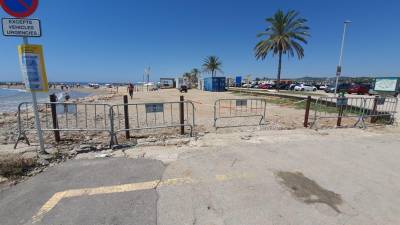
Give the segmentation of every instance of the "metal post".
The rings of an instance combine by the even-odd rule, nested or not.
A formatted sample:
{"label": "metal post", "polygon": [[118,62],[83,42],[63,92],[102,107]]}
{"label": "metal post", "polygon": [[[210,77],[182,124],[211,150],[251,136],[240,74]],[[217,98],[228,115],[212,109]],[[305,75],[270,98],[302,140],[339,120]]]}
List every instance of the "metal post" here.
{"label": "metal post", "polygon": [[180,130],[180,134],[183,135],[185,134],[184,123],[184,96],[180,96],[179,113],[180,119],[180,123],[181,127]]}
{"label": "metal post", "polygon": [[130,135],[129,128],[130,128],[129,123],[129,118],[128,101],[128,96],[126,95],[123,96],[124,108],[124,113],[125,129],[126,139],[130,139]]}
{"label": "metal post", "polygon": [[[337,123],[337,127],[340,127],[341,125],[343,114],[344,109],[344,105],[342,104],[340,104],[338,114]],[[342,101],[342,99],[345,99],[344,93],[341,93],[339,99],[338,97],[336,101],[337,101],[338,104],[338,101]]]}
{"label": "metal post", "polygon": [[[53,129],[59,129],[58,122],[57,114],[56,110],[56,106],[55,102],[57,102],[57,98],[55,94],[51,94],[50,97],[50,101],[51,103],[50,108],[51,106],[51,111],[52,119]],[[57,143],[60,142],[60,132],[57,130],[55,130],[54,133],[55,140]]]}
{"label": "metal post", "polygon": [[378,119],[376,115],[377,115],[377,108],[379,96],[375,96],[373,104],[373,108],[371,114],[372,114],[370,122],[372,123],[376,123],[377,119]]}
{"label": "metal post", "polygon": [[352,22],[347,20],[344,23],[344,29],[342,39],[340,54],[338,67],[337,68],[336,79],[335,88],[335,92],[334,93],[336,97],[337,95],[337,90],[339,78],[341,74],[341,69],[343,57],[344,44],[346,32],[347,26],[347,25]]}
{"label": "metal post", "polygon": [[[37,99],[35,91],[32,91],[31,93],[32,95],[33,109],[35,117],[35,124],[37,131],[39,144],[40,146],[40,152],[41,154],[45,154],[47,153],[45,150],[43,137],[41,127],[40,121],[37,104]],[[28,45],[28,39],[27,37],[23,37],[23,43],[24,45]]]}
{"label": "metal post", "polygon": [[307,128],[308,126],[309,114],[311,102],[311,96],[308,96],[307,99],[305,113],[304,123],[304,127]]}

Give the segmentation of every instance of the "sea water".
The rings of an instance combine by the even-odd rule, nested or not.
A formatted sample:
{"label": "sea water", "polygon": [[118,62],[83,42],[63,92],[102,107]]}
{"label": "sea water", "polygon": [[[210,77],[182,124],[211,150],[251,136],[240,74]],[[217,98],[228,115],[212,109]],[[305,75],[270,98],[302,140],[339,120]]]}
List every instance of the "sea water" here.
{"label": "sea water", "polygon": [[[32,97],[30,93],[25,91],[26,90],[18,89],[4,89],[0,88],[0,113],[5,112],[13,112],[17,111],[17,109],[18,105],[22,102],[32,102]],[[59,90],[50,90],[49,93],[37,93],[37,98],[38,102],[48,102],[49,100],[49,95],[53,93],[57,93],[55,94],[62,92]],[[77,91],[72,90],[68,92],[72,100],[73,99],[85,97],[89,95],[88,93],[84,93]]]}

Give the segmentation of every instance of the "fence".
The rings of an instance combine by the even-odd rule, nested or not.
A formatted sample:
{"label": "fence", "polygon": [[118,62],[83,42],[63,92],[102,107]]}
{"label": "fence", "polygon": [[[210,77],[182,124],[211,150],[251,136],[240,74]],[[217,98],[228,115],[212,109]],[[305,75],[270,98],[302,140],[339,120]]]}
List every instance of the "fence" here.
{"label": "fence", "polygon": [[381,97],[377,96],[374,98],[354,97],[350,98],[346,97],[319,97],[315,103],[314,112],[314,120],[311,127],[318,129],[321,125],[321,120],[324,120],[325,125],[332,126],[332,120],[336,123],[336,127],[347,126],[366,128],[367,118],[371,118],[370,123],[382,122],[390,124],[394,121],[398,99],[393,97]]}
{"label": "fence", "polygon": [[[60,132],[84,131],[89,132],[108,132],[110,137],[110,146],[117,143],[117,138],[116,133],[123,131],[127,132],[127,138],[129,138],[129,131],[133,131],[149,129],[176,127],[181,127],[181,134],[184,134],[184,127],[190,127],[190,135],[192,135],[195,124],[195,108],[192,102],[188,101],[184,101],[182,96],[181,101],[175,102],[146,103],[110,105],[106,104],[88,103],[62,103],[54,102],[38,104],[39,114],[42,131],[53,131],[55,136],[56,141],[60,141]],[[20,140],[24,140],[30,145],[26,133],[30,131],[36,131],[34,123],[34,114],[32,110],[32,103],[25,102],[18,105],[18,136],[14,148],[16,148]],[[127,96],[124,97],[127,103]]]}
{"label": "fence", "polygon": [[[261,125],[265,123],[266,111],[266,99],[259,99],[255,98],[253,99],[220,99],[215,101],[214,106],[214,128],[220,128],[217,125],[217,121],[223,119],[243,118],[254,117],[261,117],[257,125]],[[232,122],[230,125],[224,127],[230,127],[241,126],[239,125],[232,125]],[[242,125],[244,126],[252,125],[246,122],[246,123]]]}
{"label": "fence", "polygon": [[113,105],[111,109],[113,113],[114,138],[116,138],[116,133],[126,131],[126,137],[129,138],[129,131],[133,131],[149,129],[166,128],[181,127],[181,135],[185,126],[190,128],[190,135],[192,136],[195,125],[195,109],[194,104],[190,101],[178,101],[176,102],[144,103],[126,104]]}
{"label": "fence", "polygon": [[[67,132],[76,131],[101,132],[112,132],[110,120],[110,112],[111,106],[107,104],[73,103],[38,103],[39,115],[41,123],[41,131],[54,131],[57,141],[59,141],[59,131]],[[34,118],[34,114],[32,110],[32,103],[28,102],[19,104],[17,117],[18,121],[18,136],[14,148],[16,147],[18,143],[22,138],[29,144],[29,141],[26,135],[26,131],[36,131],[35,126],[33,122]],[[109,144],[113,144],[111,138]]]}
{"label": "fence", "polygon": [[378,97],[378,96],[374,98],[369,98],[365,99],[365,104],[364,109],[365,107],[364,115],[364,119],[370,118],[370,123],[383,122],[383,123],[392,124],[394,121],[397,110],[398,100],[398,98],[394,97]]}

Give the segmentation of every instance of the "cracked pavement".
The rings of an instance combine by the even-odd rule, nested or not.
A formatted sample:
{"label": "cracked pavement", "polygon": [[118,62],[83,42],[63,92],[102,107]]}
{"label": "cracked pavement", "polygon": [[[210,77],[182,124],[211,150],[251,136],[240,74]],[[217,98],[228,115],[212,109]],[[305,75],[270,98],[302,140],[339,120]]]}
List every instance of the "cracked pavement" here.
{"label": "cracked pavement", "polygon": [[[400,129],[369,130],[349,129],[325,130],[317,132],[311,130],[267,131],[219,134],[209,134],[197,141],[194,145],[180,147],[157,147],[127,150],[126,152],[137,151],[136,157],[146,151],[145,158],[129,159],[123,157],[118,158],[87,160],[74,160],[54,167],[13,187],[0,192],[0,212],[1,224],[33,224],[32,217],[44,206],[46,212],[37,224],[141,224],[184,225],[188,224],[205,225],[261,225],[358,224],[369,225],[380,224],[391,225],[400,224],[400,199],[400,165],[398,164],[400,140]],[[53,194],[68,190],[70,197],[59,200],[52,208],[48,205]]]}

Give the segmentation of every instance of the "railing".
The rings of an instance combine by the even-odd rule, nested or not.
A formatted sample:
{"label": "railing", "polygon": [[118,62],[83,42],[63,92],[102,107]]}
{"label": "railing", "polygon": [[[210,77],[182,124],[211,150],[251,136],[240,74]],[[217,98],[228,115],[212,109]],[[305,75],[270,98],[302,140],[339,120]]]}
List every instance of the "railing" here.
{"label": "railing", "polygon": [[[195,109],[194,104],[190,101],[178,101],[176,102],[143,103],[123,104],[113,105],[111,109],[113,113],[113,120],[114,134],[125,131],[134,131],[148,129],[179,127],[190,127],[190,135],[192,136],[195,125]],[[129,138],[129,133],[126,137]]]}
{"label": "railing", "polygon": [[[344,122],[352,127],[358,126],[362,128],[366,128],[367,118],[371,118],[370,123],[375,123],[379,120],[389,124],[393,123],[398,101],[398,99],[393,97],[381,97],[377,96],[373,98],[357,97],[321,97],[317,99],[314,109],[314,119],[311,128],[320,128],[321,124],[321,120],[328,121],[334,119],[337,127],[342,127]],[[326,122],[331,126],[332,123]]]}
{"label": "railing", "polygon": [[[266,99],[260,99],[254,98],[252,99],[219,99],[215,101],[214,106],[214,128],[218,128],[223,126],[217,126],[217,121],[223,119],[228,119],[248,117],[261,117],[257,125],[261,125],[265,123],[266,111]],[[246,123],[241,125],[237,124],[231,124],[223,127],[251,126],[255,124]]]}
{"label": "railing", "polygon": [[[41,122],[41,131],[54,131],[56,135],[61,131],[66,132],[78,131],[99,132],[107,132],[112,133],[111,124],[110,122],[111,116],[110,110],[111,106],[107,104],[92,103],[38,103],[39,115]],[[29,145],[29,141],[26,135],[26,131],[36,131],[33,121],[32,103],[28,102],[24,102],[18,105],[18,135],[15,148],[22,137]],[[109,144],[113,144],[111,140]]]}
{"label": "railing", "polygon": [[[60,132],[72,132],[76,131],[97,132],[108,132],[110,139],[110,146],[117,143],[117,133],[123,131],[127,132],[141,130],[162,128],[177,127],[181,127],[181,134],[184,134],[184,128],[189,126],[191,137],[195,126],[195,108],[193,103],[189,101],[180,101],[177,102],[143,103],[110,105],[106,104],[90,103],[39,103],[38,106],[42,131],[54,131],[56,141],[60,141]],[[27,144],[30,144],[26,134],[28,132],[35,132],[34,117],[32,109],[32,103],[25,102],[18,105],[18,136],[14,148],[16,148],[20,140],[25,140]]]}

